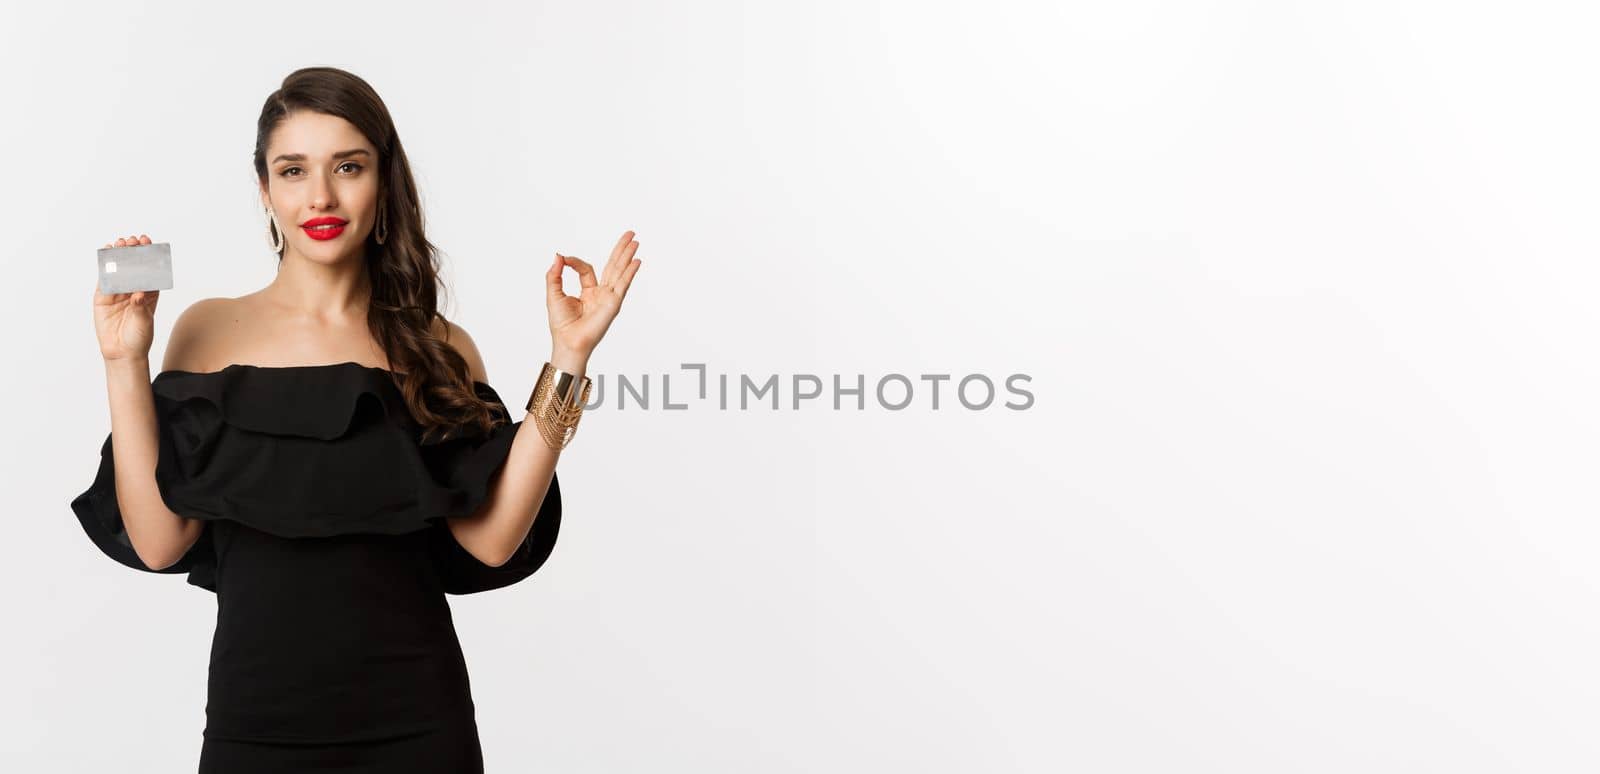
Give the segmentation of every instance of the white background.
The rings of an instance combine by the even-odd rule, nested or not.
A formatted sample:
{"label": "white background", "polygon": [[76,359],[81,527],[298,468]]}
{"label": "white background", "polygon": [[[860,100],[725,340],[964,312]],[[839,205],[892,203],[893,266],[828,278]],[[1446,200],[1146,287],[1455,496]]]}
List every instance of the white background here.
{"label": "white background", "polygon": [[[196,298],[248,294],[273,278],[249,157],[260,103],[297,66],[339,65],[368,79],[387,102],[420,179],[430,238],[444,248],[454,316],[477,339],[501,394],[525,395],[549,349],[539,276],[556,250],[600,262],[623,229],[636,229],[644,263],[621,315],[589,364],[593,377],[652,379],[652,408],[594,408],[560,464],[565,513],[559,546],[541,573],[510,589],[453,599],[490,772],[1562,772],[1600,769],[1600,531],[1596,527],[1597,137],[1595,19],[1578,3],[1345,2],[794,3],[377,4],[31,4],[12,11],[0,60],[0,193],[9,337],[4,673],[0,769],[31,772],[194,770],[216,598],[175,575],[140,574],[99,554],[67,506],[91,482],[110,419],[90,315],[94,248],[130,232],[173,243],[177,285],[160,299],[155,365],[175,317]],[[833,409],[831,400],[741,411],[691,397],[683,362],[751,376],[1030,375],[1031,408],[971,410],[921,392],[906,411]],[[688,410],[659,408],[662,374]]]}

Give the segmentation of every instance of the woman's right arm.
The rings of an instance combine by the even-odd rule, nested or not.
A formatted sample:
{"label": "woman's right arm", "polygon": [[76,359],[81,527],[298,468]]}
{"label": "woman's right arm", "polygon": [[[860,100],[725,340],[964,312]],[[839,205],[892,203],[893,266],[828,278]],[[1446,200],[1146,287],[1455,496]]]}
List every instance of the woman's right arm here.
{"label": "woman's right arm", "polygon": [[117,499],[128,538],[143,563],[152,570],[161,570],[177,562],[199,538],[205,522],[180,516],[167,507],[159,492],[155,477],[159,438],[148,357],[108,359],[105,364],[111,416],[111,437]]}
{"label": "woman's right arm", "polygon": [[[117,500],[127,536],[139,558],[151,570],[162,570],[178,562],[199,539],[205,522],[180,516],[166,506],[155,479],[160,439],[148,356],[153,337],[153,318],[160,291],[103,295],[96,285],[94,311],[96,330],[105,367],[111,420],[111,438]],[[152,243],[147,235],[117,239],[116,247]],[[168,361],[174,356],[170,350],[190,337],[180,336],[176,328],[169,344]]]}

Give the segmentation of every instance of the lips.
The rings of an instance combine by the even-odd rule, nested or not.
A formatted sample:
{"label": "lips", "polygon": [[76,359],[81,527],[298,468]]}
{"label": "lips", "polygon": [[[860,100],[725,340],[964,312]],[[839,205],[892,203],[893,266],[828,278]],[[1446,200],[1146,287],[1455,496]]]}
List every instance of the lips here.
{"label": "lips", "polygon": [[327,240],[335,238],[342,233],[347,222],[343,219],[329,216],[324,216],[311,219],[301,224],[303,231],[310,237],[317,240]]}

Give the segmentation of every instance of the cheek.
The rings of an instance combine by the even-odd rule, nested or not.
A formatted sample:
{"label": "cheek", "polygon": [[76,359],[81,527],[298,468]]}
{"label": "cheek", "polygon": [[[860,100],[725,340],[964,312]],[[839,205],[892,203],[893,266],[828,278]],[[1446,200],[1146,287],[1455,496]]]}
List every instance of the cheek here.
{"label": "cheek", "polygon": [[353,211],[370,214],[375,214],[379,208],[378,191],[369,184],[352,186],[344,192],[341,198]]}

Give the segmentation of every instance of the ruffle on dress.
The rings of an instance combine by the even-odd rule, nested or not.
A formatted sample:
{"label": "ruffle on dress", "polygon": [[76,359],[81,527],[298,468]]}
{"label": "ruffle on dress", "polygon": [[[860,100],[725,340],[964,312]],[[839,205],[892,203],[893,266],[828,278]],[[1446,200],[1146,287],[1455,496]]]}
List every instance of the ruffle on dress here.
{"label": "ruffle on dress", "polygon": [[[495,476],[505,462],[521,421],[503,423],[486,433],[471,427],[449,438],[424,442],[390,371],[348,362],[328,365],[277,367],[231,365],[217,372],[163,371],[152,380],[159,441],[155,479],[163,501],[177,515],[206,521],[229,520],[284,538],[321,537],[352,533],[403,534],[429,529],[429,549],[447,593],[464,594],[503,587],[532,575],[550,556],[560,527],[561,501],[555,476],[529,534],[510,560],[500,567],[487,566],[458,544],[444,520],[468,516],[487,500]],[[216,559],[210,534],[203,534],[180,561],[160,570],[151,570],[138,557],[127,536],[116,496],[112,439],[109,433],[101,447],[101,462],[93,483],[70,503],[88,537],[109,557],[136,570],[188,574],[188,583],[216,592]],[[496,421],[508,418],[502,400],[490,385],[474,381],[476,395],[494,404]]]}

